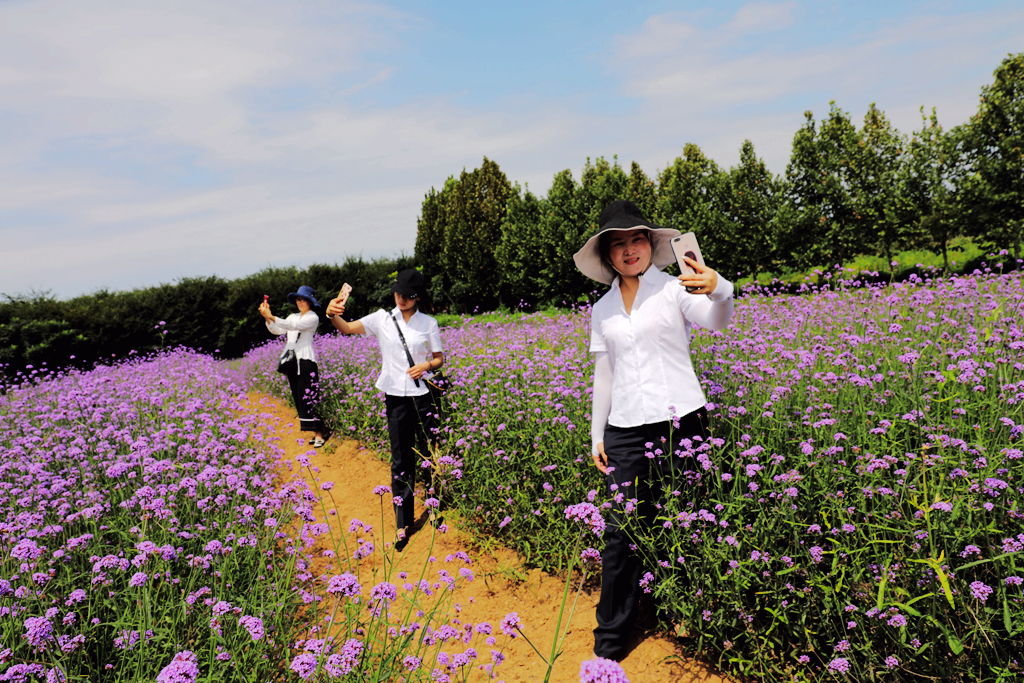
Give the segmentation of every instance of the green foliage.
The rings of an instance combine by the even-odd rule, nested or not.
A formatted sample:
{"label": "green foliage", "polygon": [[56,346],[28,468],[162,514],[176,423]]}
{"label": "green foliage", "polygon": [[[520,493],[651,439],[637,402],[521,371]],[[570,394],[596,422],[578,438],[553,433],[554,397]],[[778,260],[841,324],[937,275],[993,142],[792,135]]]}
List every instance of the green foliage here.
{"label": "green foliage", "polygon": [[788,187],[784,216],[777,239],[780,260],[789,267],[803,268],[817,264],[841,263],[864,250],[863,230],[852,191],[854,181],[853,164],[859,152],[859,135],[848,115],[832,103],[828,118],[817,128],[811,111],[805,113],[806,122],[794,137],[791,159],[786,171]]}
{"label": "green foliage", "polygon": [[995,246],[1012,245],[1015,257],[1020,258],[1022,238],[1024,234],[1024,53],[1007,56],[995,71],[993,84],[982,88],[978,113],[963,127],[964,149],[972,163],[975,172],[968,209],[979,228],[979,236]]}
{"label": "green foliage", "polygon": [[[355,289],[345,314],[357,318],[392,303],[390,285],[397,271],[414,265],[411,257],[401,256],[367,261],[351,257],[341,265],[314,265],[302,270],[294,267],[270,268],[230,282],[217,277],[186,278],[174,283],[122,292],[103,291],[59,302],[46,293],[7,297],[0,304],[0,373],[12,375],[32,364],[37,368],[45,363],[52,369],[70,365],[86,366],[98,361],[106,362],[179,345],[236,358],[270,337],[256,308],[267,294],[274,314],[284,317],[297,309],[287,302],[287,295],[303,284],[313,287],[322,306],[332,299],[345,281]],[[322,332],[332,327],[323,319]]]}
{"label": "green foliage", "polygon": [[[471,172],[463,171],[458,180],[445,188],[430,229],[433,233],[422,241],[427,251],[417,255],[417,262],[430,262],[431,272],[441,276],[432,285],[432,293],[439,307],[449,307],[458,312],[490,309],[497,305],[499,292],[498,265],[494,254],[501,237],[501,227],[513,187],[496,163],[484,157],[481,167]],[[443,245],[439,256],[434,256],[432,251],[438,243]]]}
{"label": "green foliage", "polygon": [[858,153],[854,158],[852,192],[856,209],[856,217],[862,226],[861,240],[856,251],[863,252],[869,245],[889,260],[893,252],[920,241],[916,234],[919,223],[900,210],[902,205],[898,197],[904,178],[906,138],[894,130],[884,114],[872,102],[864,119],[864,125],[859,134]]}
{"label": "green foliage", "polygon": [[727,259],[732,245],[730,237],[734,227],[728,220],[725,213],[730,204],[729,175],[720,169],[716,163],[707,157],[697,145],[689,143],[684,146],[683,154],[659,174],[655,222],[665,227],[677,229],[684,233],[691,231],[696,234],[705,261],[714,268]]}
{"label": "green foliage", "polygon": [[943,267],[946,272],[950,271],[948,249],[950,240],[967,228],[962,221],[960,207],[960,194],[967,174],[966,157],[958,152],[961,136],[956,128],[952,134],[945,132],[939,124],[935,110],[926,118],[922,107],[922,129],[912,134],[908,144],[908,157],[904,165],[900,188],[900,215],[904,223],[919,223],[918,243],[942,255]]}
{"label": "green foliage", "polygon": [[506,215],[501,227],[501,237],[495,251],[496,262],[501,264],[500,299],[505,306],[535,306],[543,295],[542,290],[546,282],[541,271],[542,265],[548,256],[540,227],[547,202],[516,183],[510,195]]}
{"label": "green foliage", "polygon": [[456,181],[450,175],[439,193],[432,187],[424,199],[420,216],[417,221],[417,235],[415,245],[416,262],[432,287],[432,295],[435,300],[443,300],[444,287],[442,282],[443,272],[444,229],[446,224],[445,207]]}
{"label": "green foliage", "polygon": [[723,212],[728,222],[728,253],[722,255],[722,264],[715,267],[728,277],[738,273],[755,275],[773,267],[772,257],[774,252],[774,234],[780,200],[781,183],[755,154],[753,145],[748,139],[741,147],[740,164],[728,172],[728,203]]}

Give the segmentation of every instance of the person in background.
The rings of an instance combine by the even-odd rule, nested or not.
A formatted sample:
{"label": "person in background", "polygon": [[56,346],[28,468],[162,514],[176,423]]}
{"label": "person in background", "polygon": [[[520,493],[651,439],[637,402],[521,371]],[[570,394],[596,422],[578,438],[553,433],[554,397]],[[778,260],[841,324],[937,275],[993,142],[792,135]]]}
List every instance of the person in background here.
{"label": "person in background", "polygon": [[643,566],[629,545],[636,542],[623,529],[626,501],[636,498],[645,533],[657,533],[653,523],[657,505],[662,498],[662,482],[674,479],[677,490],[684,485],[683,471],[700,469],[681,442],[688,439],[694,449],[707,437],[706,399],[690,359],[690,331],[693,323],[715,330],[724,329],[733,316],[733,285],[710,269],[687,257],[686,261],[696,272],[676,278],[660,270],[675,261],[669,240],[680,232],[650,223],[632,201],[612,201],[599,217],[599,230],[573,257],[582,274],[612,287],[593,307],[590,348],[595,357],[591,435],[593,464],[603,475],[612,494],[625,493],[608,514],[602,562],[602,588],[597,608],[594,655],[618,661],[628,653],[628,642],[637,617]]}
{"label": "person in background", "polygon": [[413,493],[419,454],[425,457],[427,446],[435,443],[438,409],[434,404],[426,381],[445,364],[437,320],[420,310],[426,296],[424,276],[414,268],[400,271],[392,287],[395,306],[390,312],[382,309],[352,322],[347,322],[341,317],[344,312],[344,299],[340,297],[331,301],[326,312],[336,329],[345,334],[368,334],[378,339],[383,364],[375,387],[384,392],[391,454],[391,474],[399,541],[396,548],[404,549],[410,525],[414,522],[414,504]]}
{"label": "person in background", "polygon": [[312,288],[304,285],[295,292],[288,295],[289,302],[295,304],[299,311],[283,319],[274,316],[266,299],[259,307],[259,312],[265,318],[267,328],[273,335],[287,334],[287,344],[285,348],[294,350],[296,358],[294,368],[286,373],[302,430],[315,433],[308,443],[316,448],[322,447],[329,435],[319,415],[317,405],[319,400],[318,373],[316,357],[312,344],[319,322],[319,317],[316,310],[320,308]]}

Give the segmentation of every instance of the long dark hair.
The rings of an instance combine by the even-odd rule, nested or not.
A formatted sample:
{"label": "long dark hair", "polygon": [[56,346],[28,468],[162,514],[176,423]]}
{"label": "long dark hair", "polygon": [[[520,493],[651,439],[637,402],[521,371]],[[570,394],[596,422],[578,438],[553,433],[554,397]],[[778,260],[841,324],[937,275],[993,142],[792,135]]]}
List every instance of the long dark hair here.
{"label": "long dark hair", "polygon": [[433,302],[427,287],[425,286],[416,300],[416,310],[425,314],[433,314]]}
{"label": "long dark hair", "polygon": [[[610,259],[611,239],[614,232],[624,232],[617,230],[607,230],[599,234],[598,243],[598,250],[601,263],[610,271],[614,274],[613,279],[620,276],[613,266]],[[649,228],[639,228],[647,239],[650,246],[652,257],[654,251],[656,235]]]}

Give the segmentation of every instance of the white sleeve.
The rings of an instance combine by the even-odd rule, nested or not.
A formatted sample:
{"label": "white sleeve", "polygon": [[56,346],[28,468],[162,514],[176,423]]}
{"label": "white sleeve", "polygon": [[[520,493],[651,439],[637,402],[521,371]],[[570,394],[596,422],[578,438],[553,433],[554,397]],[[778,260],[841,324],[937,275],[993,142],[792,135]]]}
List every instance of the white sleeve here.
{"label": "white sleeve", "polygon": [[282,319],[275,317],[275,321],[265,321],[267,329],[271,334],[278,335],[284,335],[288,330],[278,323],[283,322]]}
{"label": "white sleeve", "polygon": [[428,332],[429,346],[430,353],[443,352],[443,348],[439,331],[439,326],[435,320],[431,318],[432,323]]}
{"label": "white sleeve", "polygon": [[604,442],[604,433],[611,407],[612,383],[613,370],[610,355],[606,352],[600,352],[596,354],[592,398],[592,422],[591,426],[592,448],[592,455],[598,454],[598,444]]}
{"label": "white sleeve", "polygon": [[707,297],[693,294],[686,292],[685,288],[680,286],[682,310],[688,320],[702,327],[713,330],[722,330],[727,327],[733,314],[734,308],[733,283],[720,276],[715,291]]}
{"label": "white sleeve", "polygon": [[[267,325],[271,332],[275,334],[282,334],[288,331],[293,331],[304,332],[315,331],[319,322],[319,317],[314,313],[311,315],[305,315],[299,316],[294,314],[285,319],[275,317],[275,321],[273,325],[268,321]],[[275,327],[281,331],[275,331]]]}
{"label": "white sleeve", "polygon": [[388,317],[388,315],[382,308],[359,319],[362,324],[367,335],[379,338],[380,334],[380,327],[383,317]]}

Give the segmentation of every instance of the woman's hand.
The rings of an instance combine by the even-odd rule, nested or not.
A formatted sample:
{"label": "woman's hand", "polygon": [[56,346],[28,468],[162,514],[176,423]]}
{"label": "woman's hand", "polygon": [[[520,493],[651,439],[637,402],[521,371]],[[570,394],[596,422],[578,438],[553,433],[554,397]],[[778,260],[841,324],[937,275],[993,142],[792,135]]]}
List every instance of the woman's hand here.
{"label": "woman's hand", "polygon": [[605,452],[603,442],[597,444],[597,449],[599,453],[592,456],[594,464],[602,474],[607,474],[608,467],[607,466],[607,456]]}
{"label": "woman's hand", "polygon": [[330,318],[337,315],[338,316],[342,315],[345,311],[344,300],[339,297],[331,300],[327,307],[326,312],[327,317]]}
{"label": "woman's hand", "polygon": [[419,380],[423,375],[423,374],[431,369],[431,360],[427,360],[416,364],[408,368],[405,372],[414,380]]}
{"label": "woman's hand", "polygon": [[260,314],[269,322],[274,322],[276,318],[272,313],[268,302],[264,301],[258,308]]}
{"label": "woman's hand", "polygon": [[691,288],[691,293],[696,294],[705,294],[709,295],[715,291],[718,283],[718,273],[709,267],[700,265],[698,262],[688,257],[684,257],[684,260],[696,273],[685,273],[679,276],[679,280],[682,285]]}

